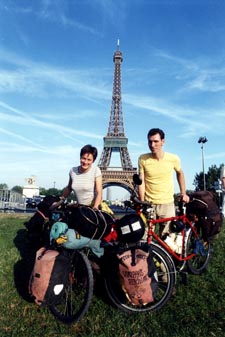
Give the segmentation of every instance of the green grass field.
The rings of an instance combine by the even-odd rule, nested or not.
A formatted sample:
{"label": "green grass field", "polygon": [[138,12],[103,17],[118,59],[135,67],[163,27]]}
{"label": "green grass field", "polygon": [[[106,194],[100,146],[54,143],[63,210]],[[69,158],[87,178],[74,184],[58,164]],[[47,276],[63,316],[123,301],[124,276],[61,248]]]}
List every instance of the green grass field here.
{"label": "green grass field", "polygon": [[215,242],[213,256],[207,272],[200,276],[188,275],[187,285],[183,284],[178,276],[177,293],[161,310],[154,313],[136,314],[129,315],[118,310],[110,304],[102,286],[97,286],[88,312],[80,322],[68,326],[58,322],[46,308],[39,308],[26,296],[27,278],[30,269],[24,261],[24,250],[26,246],[26,238],[23,223],[28,217],[24,215],[12,215],[0,214],[0,283],[1,287],[0,296],[0,337],[7,337],[54,337],[58,336],[63,337],[75,336],[80,337],[172,337],[225,337],[225,269],[224,265],[225,249],[225,225]]}

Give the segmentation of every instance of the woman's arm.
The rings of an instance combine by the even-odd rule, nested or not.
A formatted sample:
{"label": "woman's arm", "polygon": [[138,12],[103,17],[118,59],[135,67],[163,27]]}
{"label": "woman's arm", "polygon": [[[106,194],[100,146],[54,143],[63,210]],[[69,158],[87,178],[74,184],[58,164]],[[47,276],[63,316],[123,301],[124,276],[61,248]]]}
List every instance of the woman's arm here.
{"label": "woman's arm", "polygon": [[95,179],[95,193],[96,193],[93,205],[93,208],[98,208],[102,200],[102,189],[103,191],[102,184],[102,176],[100,176]]}
{"label": "woman's arm", "polygon": [[65,188],[62,194],[61,198],[65,198],[64,199],[68,197],[72,190],[72,180],[70,176],[68,184]]}

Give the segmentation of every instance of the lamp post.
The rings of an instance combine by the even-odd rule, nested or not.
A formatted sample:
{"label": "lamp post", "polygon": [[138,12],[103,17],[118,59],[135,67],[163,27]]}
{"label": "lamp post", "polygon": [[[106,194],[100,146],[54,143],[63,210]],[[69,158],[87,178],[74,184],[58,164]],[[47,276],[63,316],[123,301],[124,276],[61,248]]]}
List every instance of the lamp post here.
{"label": "lamp post", "polygon": [[204,153],[203,144],[206,143],[208,141],[206,137],[200,137],[198,141],[198,143],[202,144],[201,146],[202,152],[202,160],[203,176],[203,188],[205,191],[206,187],[205,176],[204,161]]}

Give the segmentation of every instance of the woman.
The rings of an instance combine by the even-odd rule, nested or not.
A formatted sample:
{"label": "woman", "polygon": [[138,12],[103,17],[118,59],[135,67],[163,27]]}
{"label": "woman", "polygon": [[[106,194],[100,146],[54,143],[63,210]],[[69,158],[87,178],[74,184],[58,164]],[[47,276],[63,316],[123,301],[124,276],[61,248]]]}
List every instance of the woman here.
{"label": "woman", "polygon": [[92,165],[96,159],[98,153],[96,148],[88,144],[83,147],[80,152],[80,165],[71,169],[69,173],[69,181],[67,187],[63,190],[62,198],[67,198],[71,191],[74,191],[78,204],[91,205],[95,208],[99,208],[99,206],[102,200],[102,177],[101,172],[99,167]]}

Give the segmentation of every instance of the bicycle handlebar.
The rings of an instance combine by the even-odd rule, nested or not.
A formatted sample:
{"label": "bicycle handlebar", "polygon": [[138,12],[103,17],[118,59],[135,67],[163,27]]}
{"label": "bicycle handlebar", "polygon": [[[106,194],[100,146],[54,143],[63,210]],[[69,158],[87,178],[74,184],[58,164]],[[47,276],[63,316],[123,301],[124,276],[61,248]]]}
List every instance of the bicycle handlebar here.
{"label": "bicycle handlebar", "polygon": [[143,201],[140,200],[137,195],[136,188],[137,185],[141,185],[142,184],[142,180],[140,178],[138,174],[134,174],[133,177],[133,184],[134,188],[132,193],[131,196],[130,200],[136,204],[143,206],[152,207],[152,203],[151,202]]}
{"label": "bicycle handlebar", "polygon": [[145,206],[152,207],[152,203],[147,201],[142,201],[137,197],[135,196],[130,199],[135,203],[139,205]]}

